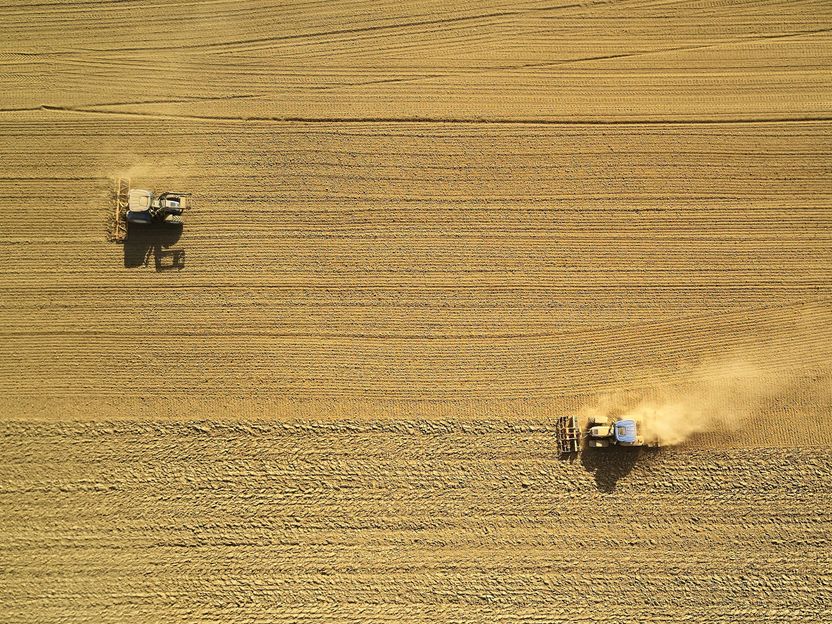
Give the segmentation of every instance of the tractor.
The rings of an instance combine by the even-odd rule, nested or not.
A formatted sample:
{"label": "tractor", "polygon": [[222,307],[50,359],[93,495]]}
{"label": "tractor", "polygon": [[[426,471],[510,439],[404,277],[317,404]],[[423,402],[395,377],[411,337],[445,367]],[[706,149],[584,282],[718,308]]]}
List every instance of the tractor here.
{"label": "tractor", "polygon": [[182,213],[188,208],[188,199],[191,194],[170,191],[157,194],[153,191],[142,189],[130,188],[130,181],[125,178],[121,178],[116,181],[114,196],[114,210],[109,238],[117,242],[125,242],[128,236],[128,225],[149,226],[156,225],[182,228],[183,223]]}
{"label": "tractor", "polygon": [[611,421],[608,417],[590,417],[586,432],[587,446],[591,448],[602,448],[614,445],[621,446],[645,446],[645,440],[639,433],[639,429],[635,420],[629,419],[619,419]]}
{"label": "tractor", "polygon": [[639,426],[635,420],[623,418],[611,420],[606,417],[593,416],[589,420],[583,433],[579,427],[577,415],[559,417],[556,424],[557,443],[559,452],[563,455],[574,455],[580,450],[582,439],[585,439],[587,448],[605,448],[611,446],[619,446],[638,447],[647,445]]}
{"label": "tractor", "polygon": [[138,224],[147,225],[155,223],[176,226],[181,226],[183,221],[181,216],[187,205],[187,195],[182,193],[165,192],[155,196],[152,191],[140,189],[130,189],[128,197],[128,209],[125,216],[126,220],[129,224]]}

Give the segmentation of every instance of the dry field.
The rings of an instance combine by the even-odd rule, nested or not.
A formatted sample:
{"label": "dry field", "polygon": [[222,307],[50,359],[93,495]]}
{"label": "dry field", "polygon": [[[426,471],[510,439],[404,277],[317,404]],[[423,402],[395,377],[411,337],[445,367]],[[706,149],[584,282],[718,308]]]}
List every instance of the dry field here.
{"label": "dry field", "polygon": [[[127,1],[118,3],[9,0],[0,7],[0,618],[9,622],[829,622],[832,614],[832,29],[829,1],[386,2]],[[657,405],[686,440],[675,448],[558,459],[554,452],[553,419],[598,405],[620,410]],[[108,197],[115,176],[130,176],[135,184],[194,192],[182,238],[160,241],[134,236],[123,247],[105,241]]]}
{"label": "dry field", "polygon": [[372,423],[154,423],[8,424],[2,427],[4,467],[1,484],[5,502],[0,517],[4,527],[2,595],[6,621],[172,622],[757,622],[795,623],[831,621],[832,509],[828,503],[832,456],[806,449],[714,450],[673,449],[614,462],[596,454],[572,464],[552,457],[552,431],[534,422],[479,421],[415,423],[389,420]]}

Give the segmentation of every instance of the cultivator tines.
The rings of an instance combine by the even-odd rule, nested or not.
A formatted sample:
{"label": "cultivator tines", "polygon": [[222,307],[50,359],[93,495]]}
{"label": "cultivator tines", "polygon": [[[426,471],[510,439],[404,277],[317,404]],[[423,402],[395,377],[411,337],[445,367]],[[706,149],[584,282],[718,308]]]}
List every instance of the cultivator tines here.
{"label": "cultivator tines", "polygon": [[577,453],[580,445],[580,430],[579,430],[576,416],[563,416],[558,418],[556,428],[558,450],[561,455]]}
{"label": "cultivator tines", "polygon": [[128,208],[128,200],[130,184],[129,179],[123,178],[118,178],[115,184],[114,195],[114,218],[111,235],[114,242],[124,242],[127,236],[127,226],[126,215]]}

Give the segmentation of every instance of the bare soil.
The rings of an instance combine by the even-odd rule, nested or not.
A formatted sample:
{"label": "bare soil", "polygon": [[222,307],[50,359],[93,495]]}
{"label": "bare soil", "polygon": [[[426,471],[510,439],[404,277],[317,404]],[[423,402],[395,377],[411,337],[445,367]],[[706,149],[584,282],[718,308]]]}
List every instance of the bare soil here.
{"label": "bare soil", "polygon": [[[832,136],[830,3],[506,2],[277,3],[261,1],[76,3],[15,1],[0,7],[0,485],[1,614],[3,621],[290,622],[384,621],[829,622],[832,429]],[[671,408],[694,426],[674,448],[558,460],[554,453],[554,419],[595,406]],[[193,192],[182,235],[135,232],[123,246],[106,240],[112,179],[120,175],[143,187]]]}

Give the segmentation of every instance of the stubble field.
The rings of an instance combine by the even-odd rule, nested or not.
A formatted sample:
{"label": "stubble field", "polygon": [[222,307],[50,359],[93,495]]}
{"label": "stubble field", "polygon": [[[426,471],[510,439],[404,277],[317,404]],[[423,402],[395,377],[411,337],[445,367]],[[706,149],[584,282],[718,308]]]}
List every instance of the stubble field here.
{"label": "stubble field", "polygon": [[[830,574],[832,445],[832,123],[832,13],[827,2],[592,2],[556,6],[539,3],[362,3],[8,3],[0,9],[0,285],[0,615],[12,622],[90,621],[823,622],[832,619]],[[671,449],[556,458],[553,419],[599,405],[619,413],[657,405],[685,441]],[[194,201],[181,237],[158,240],[135,233],[123,247],[106,241],[106,218],[114,176],[151,188],[190,190]]]}

